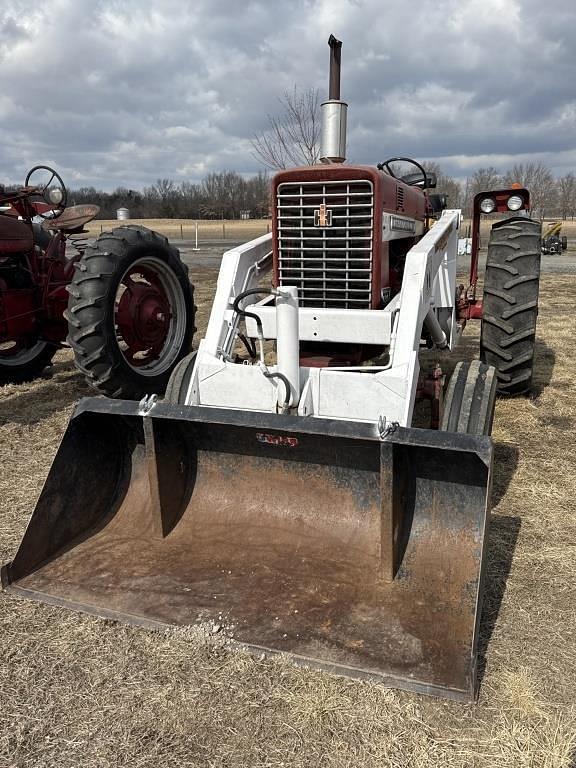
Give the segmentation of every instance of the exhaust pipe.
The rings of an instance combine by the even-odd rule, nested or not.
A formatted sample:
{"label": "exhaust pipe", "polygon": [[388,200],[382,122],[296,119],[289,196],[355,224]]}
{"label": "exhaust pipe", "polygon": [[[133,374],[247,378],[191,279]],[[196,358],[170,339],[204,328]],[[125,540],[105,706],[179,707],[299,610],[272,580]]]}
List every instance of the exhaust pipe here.
{"label": "exhaust pipe", "polygon": [[322,103],[321,163],[343,163],[346,158],[346,139],[347,103],[340,100],[341,48],[343,43],[331,35],[328,42],[330,49],[330,68],[329,97],[328,101]]}

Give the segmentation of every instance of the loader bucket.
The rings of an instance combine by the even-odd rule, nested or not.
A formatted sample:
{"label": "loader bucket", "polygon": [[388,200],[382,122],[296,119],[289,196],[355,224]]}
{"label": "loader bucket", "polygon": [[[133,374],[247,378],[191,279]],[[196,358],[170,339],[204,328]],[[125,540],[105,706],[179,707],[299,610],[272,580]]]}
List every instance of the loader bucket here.
{"label": "loader bucket", "polygon": [[159,404],[143,417],[135,403],[91,398],[82,401],[72,418],[16,556],[2,571],[5,588],[22,596],[146,626],[199,625],[209,634],[222,627],[234,644],[259,652],[286,652],[300,663],[351,676],[376,678],[388,685],[465,700],[475,696],[476,655],[491,458],[491,439],[400,427],[384,439],[368,424]]}

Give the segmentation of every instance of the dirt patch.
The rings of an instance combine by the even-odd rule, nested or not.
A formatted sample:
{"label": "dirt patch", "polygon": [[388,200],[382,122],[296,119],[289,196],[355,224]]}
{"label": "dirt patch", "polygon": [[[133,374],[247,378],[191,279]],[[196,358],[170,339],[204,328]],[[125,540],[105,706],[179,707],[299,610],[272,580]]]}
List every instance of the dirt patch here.
{"label": "dirt patch", "polygon": [[[576,286],[573,276],[548,275],[543,278],[538,333],[538,363],[533,396],[498,400],[494,435],[496,455],[486,597],[482,617],[481,690],[478,704],[466,706],[386,689],[377,684],[344,679],[293,666],[284,659],[257,659],[205,640],[208,633],[176,629],[164,632],[135,629],[0,594],[0,765],[37,768],[102,768],[176,766],[284,767],[449,768],[573,768],[576,757],[576,603],[575,595],[576,527],[575,434],[564,426],[576,413],[573,361],[576,357],[573,314]],[[92,393],[72,365],[70,353],[60,352],[50,373],[33,383],[0,389],[0,445],[3,460],[0,481],[0,561],[13,556],[76,400]],[[195,274],[199,337],[204,332],[215,284],[216,270],[198,268]],[[441,364],[449,372],[457,359],[471,359],[477,352],[478,326],[471,325],[457,355],[446,357]]]}

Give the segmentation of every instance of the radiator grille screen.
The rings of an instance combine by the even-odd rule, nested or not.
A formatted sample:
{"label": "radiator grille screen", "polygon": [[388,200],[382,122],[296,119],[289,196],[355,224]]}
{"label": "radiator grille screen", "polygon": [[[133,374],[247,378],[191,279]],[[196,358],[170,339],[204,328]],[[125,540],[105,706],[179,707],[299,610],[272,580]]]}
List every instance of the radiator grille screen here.
{"label": "radiator grille screen", "polygon": [[280,184],[277,191],[278,261],[280,284],[298,286],[301,306],[370,309],[372,286],[372,263],[374,196],[372,182],[365,180],[319,182],[288,182]]}

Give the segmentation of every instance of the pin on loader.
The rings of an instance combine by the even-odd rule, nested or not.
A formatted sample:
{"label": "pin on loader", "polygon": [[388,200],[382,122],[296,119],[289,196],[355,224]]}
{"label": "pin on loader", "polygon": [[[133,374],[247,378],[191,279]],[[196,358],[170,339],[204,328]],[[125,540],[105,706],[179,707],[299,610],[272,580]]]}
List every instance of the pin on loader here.
{"label": "pin on loader", "polygon": [[[470,286],[466,291],[455,283],[460,211],[444,209],[432,192],[434,176],[413,160],[414,173],[398,176],[399,157],[376,166],[344,165],[346,104],[340,100],[340,42],[331,36],[330,98],[323,104],[322,165],[279,172],[273,180],[273,232],[224,254],[208,328],[199,348],[174,370],[165,401],[82,400],[72,417],[18,552],[2,573],[5,589],[34,599],[147,626],[186,625],[226,621],[232,643],[263,653],[287,652],[296,661],[337,673],[379,679],[385,684],[461,700],[475,696],[478,631],[482,601],[492,455],[490,434],[497,386],[514,392],[529,386],[535,305],[520,309],[501,298],[525,289],[524,269],[536,270],[534,250],[539,253],[538,224],[520,216],[497,224],[488,254],[490,313],[483,321],[482,361],[459,362],[443,396],[439,370],[426,382],[420,376],[420,347],[456,348],[467,320],[483,317],[482,302],[475,299],[478,248],[473,248]],[[415,400],[424,394],[432,400],[435,430],[412,427]],[[510,195],[492,192],[496,210],[504,210]],[[513,190],[524,211],[528,206],[528,192]]]}

